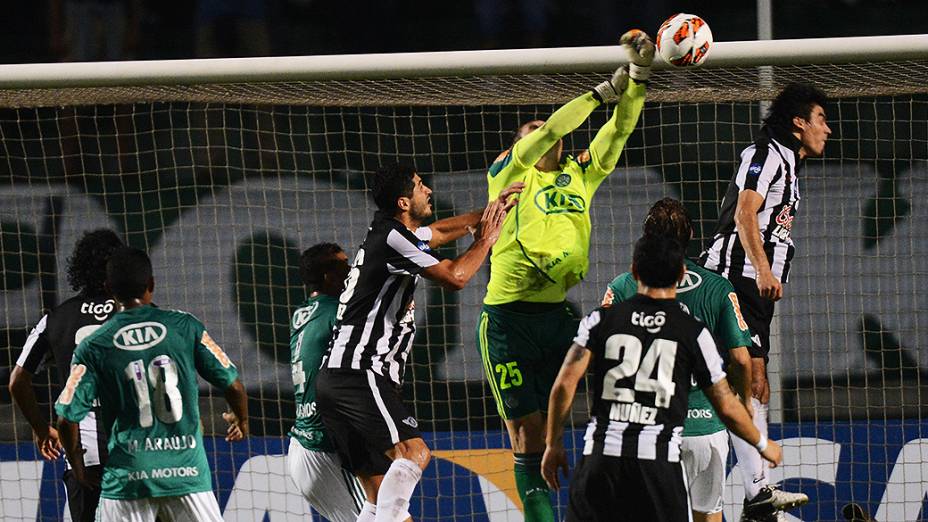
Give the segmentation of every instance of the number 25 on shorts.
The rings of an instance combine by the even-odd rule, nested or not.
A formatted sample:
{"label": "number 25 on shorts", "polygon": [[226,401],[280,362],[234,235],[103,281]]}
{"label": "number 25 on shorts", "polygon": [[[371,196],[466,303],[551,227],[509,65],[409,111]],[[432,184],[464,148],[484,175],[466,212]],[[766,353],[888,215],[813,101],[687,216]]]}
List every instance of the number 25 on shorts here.
{"label": "number 25 on shorts", "polygon": [[503,390],[513,387],[518,387],[522,385],[523,381],[521,371],[518,369],[516,360],[505,364],[501,363],[496,364],[495,371],[499,377],[500,389]]}

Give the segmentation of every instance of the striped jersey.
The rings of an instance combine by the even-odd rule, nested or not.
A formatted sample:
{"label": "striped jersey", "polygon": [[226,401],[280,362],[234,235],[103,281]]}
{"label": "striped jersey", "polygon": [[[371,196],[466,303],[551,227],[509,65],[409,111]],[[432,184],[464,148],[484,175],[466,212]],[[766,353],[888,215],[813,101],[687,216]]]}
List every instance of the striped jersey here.
{"label": "striped jersey", "polygon": [[722,361],[711,333],[702,322],[689,315],[676,299],[653,299],[640,293],[627,300],[608,308],[599,308],[583,319],[573,343],[592,351],[593,406],[585,437],[583,455],[601,455],[667,462],[679,462],[683,428],[688,411],[688,396],[691,380],[702,390],[723,379]]}
{"label": "striped jersey", "polygon": [[420,227],[414,233],[393,217],[378,212],[370,226],[367,236],[356,256],[339,301],[335,330],[324,367],[335,369],[370,370],[401,385],[405,364],[412,345],[415,331],[414,304],[414,292],[422,270],[438,264],[442,258],[428,246],[433,232],[427,227]]}
{"label": "striped jersey", "polygon": [[700,262],[703,266],[728,278],[739,276],[756,279],[756,271],[747,256],[738,236],[734,218],[739,194],[745,190],[753,190],[764,198],[757,214],[763,248],[774,276],[780,282],[787,282],[794,251],[791,230],[800,198],[797,171],[800,166],[798,151],[802,143],[790,133],[784,133],[765,126],[760,137],[751,145],[742,151],[740,167],[729,185],[721,206],[718,224],[710,245],[701,255]]}
{"label": "striped jersey", "polygon": [[[58,305],[42,318],[28,336],[16,364],[32,375],[36,374],[49,363],[53,363],[59,384],[63,385],[68,379],[73,352],[81,341],[99,328],[117,310],[115,301],[105,296],[98,296],[79,294]],[[100,414],[99,404],[95,404],[93,408],[79,424],[80,443],[84,450],[83,458],[85,466],[105,464],[107,437]]]}

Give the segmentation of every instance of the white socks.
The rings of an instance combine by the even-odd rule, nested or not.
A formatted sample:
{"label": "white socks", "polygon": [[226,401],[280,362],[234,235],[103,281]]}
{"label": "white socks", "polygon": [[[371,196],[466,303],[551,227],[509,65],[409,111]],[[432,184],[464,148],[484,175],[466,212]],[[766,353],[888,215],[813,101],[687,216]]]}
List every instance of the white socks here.
{"label": "white socks", "polygon": [[[385,475],[379,490],[376,511],[375,522],[402,522],[409,517],[408,510],[410,498],[421,477],[422,473],[418,465],[412,460],[400,458],[394,461]],[[363,520],[359,517],[359,521]]]}
{"label": "white socks", "polygon": [[[745,491],[745,498],[750,501],[759,493],[762,488],[768,485],[768,478],[766,473],[767,467],[766,463],[752,444],[745,441],[736,436],[732,436],[732,445],[738,460]],[[764,436],[768,435],[767,417],[768,413],[768,405],[761,404],[759,400],[751,398],[754,411],[753,423]]]}

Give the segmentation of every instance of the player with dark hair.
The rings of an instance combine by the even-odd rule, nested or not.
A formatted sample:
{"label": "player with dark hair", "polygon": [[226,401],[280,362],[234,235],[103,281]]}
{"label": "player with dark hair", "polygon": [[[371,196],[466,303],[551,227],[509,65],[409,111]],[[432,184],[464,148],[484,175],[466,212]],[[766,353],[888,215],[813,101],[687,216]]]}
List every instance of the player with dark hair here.
{"label": "player with dark hair", "polygon": [[[32,427],[33,438],[40,453],[47,461],[60,457],[60,445],[58,431],[48,423],[40,412],[33,385],[33,377],[49,362],[54,364],[58,383],[64,383],[69,375],[71,358],[76,345],[109,318],[117,306],[104,289],[106,263],[113,252],[124,245],[116,233],[108,229],[99,229],[83,233],[67,262],[67,278],[76,294],[46,314],[30,333],[10,377],[9,390],[13,399]],[[106,455],[106,433],[99,415],[99,408],[93,408],[81,424],[79,434],[82,452],[75,456],[82,460],[85,468],[86,485],[75,480],[73,471],[68,467],[63,477],[68,497],[68,506],[71,517],[75,522],[92,521],[99,501],[99,487]]]}
{"label": "player with dark hair", "polygon": [[599,308],[584,318],[552,389],[548,409],[546,450],[541,468],[550,487],[559,488],[558,468],[566,475],[568,466],[563,441],[564,428],[578,384],[592,364],[593,404],[581,460],[571,482],[567,521],[610,522],[653,520],[667,522],[692,521],[680,446],[691,381],[704,391],[723,422],[736,433],[755,444],[756,450],[774,465],[781,461],[781,448],[758,431],[742,404],[732,395],[713,336],[702,322],[691,316],[675,298],[677,285],[685,274],[684,251],[679,242],[666,236],[644,235],[635,245],[632,268],[638,291],[634,297],[608,308]]}
{"label": "player with dark hair", "polygon": [[[521,126],[512,147],[500,154],[490,167],[487,176],[490,200],[512,181],[523,181],[531,204],[519,205],[507,221],[491,257],[490,279],[477,328],[477,343],[498,412],[507,427],[514,457],[514,475],[527,522],[553,522],[555,516],[548,490],[539,468],[544,447],[545,413],[549,391],[580,320],[566,302],[567,291],[583,279],[589,267],[589,248],[591,229],[590,206],[599,185],[614,171],[625,144],[637,124],[645,99],[645,90],[655,46],[644,32],[633,29],[622,36],[621,43],[631,63],[618,69],[611,78],[561,107],[547,121],[533,120]],[[615,103],[611,118],[601,127],[585,152],[563,158],[563,138],[584,123],[597,108],[606,103]]]}
{"label": "player with dark hair", "polygon": [[[512,196],[522,191],[522,183],[514,183],[500,193],[484,210],[440,220],[423,227],[423,222],[432,216],[431,191],[411,166],[394,165],[377,171],[372,182],[372,196],[379,209],[357,254],[339,299],[334,336],[316,383],[316,401],[326,429],[333,439],[343,464],[361,479],[367,499],[358,521],[406,521],[409,500],[430,458],[430,452],[418,429],[418,423],[404,404],[400,393],[406,361],[412,346],[415,327],[413,294],[421,275],[451,290],[460,290],[476,274],[496,240],[507,213],[516,203]],[[453,260],[444,259],[433,249],[466,235],[468,231],[474,231],[474,241],[463,254]]]}
{"label": "player with dark hair", "polygon": [[109,453],[103,472],[97,520],[124,520],[153,522],[158,518],[174,520],[223,520],[212,490],[211,475],[204,447],[200,416],[198,374],[222,391],[232,411],[222,415],[229,424],[226,441],[238,441],[248,435],[247,397],[234,365],[209,335],[201,322],[188,313],[151,307],[154,284],[151,261],[145,252],[127,246],[113,253],[106,266],[106,285],[122,309],[85,339],[75,349],[69,378],[55,406],[61,440],[77,481],[86,483],[77,426],[99,400],[104,425],[110,434],[107,446]]}
{"label": "player with dark hair", "polygon": [[[741,153],[741,161],[722,202],[717,226],[709,247],[700,257],[701,265],[731,280],[752,335],[752,393],[754,400],[754,423],[766,434],[770,390],[766,370],[770,344],[770,330],[775,304],[782,296],[782,284],[788,281],[794,249],[791,233],[800,198],[798,173],[805,158],[822,156],[831,131],[826,121],[825,106],[827,99],[824,93],[812,86],[794,83],[786,86],[772,103],[758,138]],[[765,466],[746,443],[735,438],[732,442],[741,467],[745,493],[742,520],[775,520],[778,515],[769,510],[804,504],[809,499],[805,495],[785,492],[769,487]]]}
{"label": "player with dark hair", "polygon": [[356,522],[364,501],[364,493],[356,478],[343,469],[333,442],[324,427],[316,406],[315,382],[321,363],[332,337],[339,296],[344,288],[344,281],[350,268],[346,254],[339,245],[332,243],[320,243],[304,251],[300,259],[300,278],[308,294],[307,300],[294,311],[290,325],[291,364],[296,408],[296,420],[290,432],[290,443],[287,455],[288,474],[296,487],[316,510],[331,522]]}
{"label": "player with dark hair", "polygon": [[[735,290],[728,280],[686,258],[684,276],[676,286],[676,297],[690,314],[704,322],[725,352],[728,374],[747,412],[752,415],[750,357],[747,346],[751,343],[747,325],[742,317]],[[687,415],[682,435],[681,458],[686,471],[694,522],[708,521],[721,522],[729,438],[725,427],[700,387],[692,386],[689,392]],[[692,223],[684,205],[676,199],[663,198],[652,205],[643,224],[643,231],[646,236],[664,237],[676,240],[685,250],[693,234]],[[602,305],[608,307],[636,296],[638,285],[632,273],[624,273],[615,278],[607,288]]]}

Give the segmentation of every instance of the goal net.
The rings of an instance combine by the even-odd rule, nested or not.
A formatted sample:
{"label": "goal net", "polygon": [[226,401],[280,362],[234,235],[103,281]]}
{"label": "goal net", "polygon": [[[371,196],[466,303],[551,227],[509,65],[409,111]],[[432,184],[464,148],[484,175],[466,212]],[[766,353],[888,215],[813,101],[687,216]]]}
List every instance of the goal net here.
{"label": "goal net", "polygon": [[[309,509],[285,474],[286,435],[294,415],[287,329],[289,315],[304,298],[297,271],[299,252],[320,241],[337,241],[353,258],[373,214],[364,174],[396,159],[414,165],[432,188],[439,217],[476,209],[486,204],[485,171],[523,121],[548,117],[558,106],[602,81],[620,61],[617,47],[341,57],[0,66],[0,385],[0,520],[58,520],[64,511],[63,462],[43,463],[33,447],[29,426],[11,403],[5,384],[29,330],[47,310],[72,295],[63,273],[75,241],[86,230],[108,226],[153,257],[159,305],[194,312],[238,364],[251,399],[253,437],[234,445],[208,435],[207,444],[217,495],[227,520],[305,520]],[[704,68],[683,70],[656,66],[645,109],[614,173],[605,181],[592,204],[591,271],[568,297],[584,314],[598,305],[607,284],[629,266],[632,245],[649,204],[666,195],[682,199],[696,219],[697,237],[689,254],[696,255],[712,233],[720,202],[740,155],[760,127],[760,105],[791,80],[814,83],[835,99],[826,108],[833,133],[824,158],[807,161],[799,181],[802,198],[793,234],[797,252],[790,281],[778,306],[770,371],[773,390],[771,435],[785,443],[784,466],[771,472],[772,482],[810,495],[810,504],[792,514],[803,520],[837,520],[846,504],[855,502],[882,521],[920,519],[928,483],[928,423],[923,416],[928,342],[926,282],[928,171],[928,36],[718,43]],[[416,296],[419,328],[404,389],[435,457],[409,507],[416,520],[522,521],[507,440],[482,369],[473,335],[488,276],[485,268],[465,290],[453,294],[423,280]],[[579,153],[610,114],[602,107],[566,140],[565,150]],[[207,435],[221,434],[222,396],[203,385],[203,412]],[[737,467],[729,471],[726,516],[737,520],[743,492]],[[60,387],[50,372],[34,377],[43,408],[54,401]],[[567,447],[575,448],[587,416],[581,393]],[[466,247],[466,241],[443,252],[451,256]],[[562,515],[566,488],[556,498]]]}

